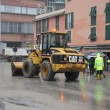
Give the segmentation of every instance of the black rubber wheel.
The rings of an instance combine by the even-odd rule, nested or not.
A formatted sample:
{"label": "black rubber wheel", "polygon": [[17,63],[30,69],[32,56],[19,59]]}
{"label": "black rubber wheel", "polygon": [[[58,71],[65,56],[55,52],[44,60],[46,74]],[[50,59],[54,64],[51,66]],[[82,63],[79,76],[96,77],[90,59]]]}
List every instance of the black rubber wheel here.
{"label": "black rubber wheel", "polygon": [[12,63],[14,62],[11,62],[11,66],[12,76],[23,76],[22,69],[20,69],[16,68],[14,64]]}
{"label": "black rubber wheel", "polygon": [[77,79],[79,75],[79,72],[65,72],[65,76],[68,81],[71,80],[69,81],[73,81]]}
{"label": "black rubber wheel", "polygon": [[22,70],[23,72],[24,77],[30,78],[34,76],[36,73],[36,64],[35,66],[29,58],[28,60],[24,61]]}
{"label": "black rubber wheel", "polygon": [[50,81],[54,80],[54,76],[55,74],[52,70],[52,68],[49,61],[43,61],[41,65],[41,75],[42,79],[46,81]]}

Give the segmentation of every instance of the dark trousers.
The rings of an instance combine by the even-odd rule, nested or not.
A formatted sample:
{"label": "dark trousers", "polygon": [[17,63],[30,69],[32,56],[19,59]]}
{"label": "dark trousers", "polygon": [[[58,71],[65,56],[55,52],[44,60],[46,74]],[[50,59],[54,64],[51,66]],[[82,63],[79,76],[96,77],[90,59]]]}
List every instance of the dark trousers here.
{"label": "dark trousers", "polygon": [[97,78],[98,76],[98,74],[103,74],[103,71],[101,70],[97,70],[96,75]]}
{"label": "dark trousers", "polygon": [[103,70],[97,70],[97,74],[103,74]]}
{"label": "dark trousers", "polygon": [[90,75],[94,75],[94,67],[93,66],[89,66],[90,70]]}
{"label": "dark trousers", "polygon": [[103,71],[104,70],[99,70],[98,72],[97,70],[96,76],[96,78],[98,74],[102,74],[105,79],[106,76]]}

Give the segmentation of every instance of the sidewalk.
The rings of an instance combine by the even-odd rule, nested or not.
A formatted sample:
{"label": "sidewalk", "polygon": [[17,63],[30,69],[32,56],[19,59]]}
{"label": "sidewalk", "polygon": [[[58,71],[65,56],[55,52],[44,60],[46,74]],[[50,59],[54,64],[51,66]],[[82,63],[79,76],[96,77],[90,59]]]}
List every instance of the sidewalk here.
{"label": "sidewalk", "polygon": [[104,71],[105,75],[110,76],[110,71]]}

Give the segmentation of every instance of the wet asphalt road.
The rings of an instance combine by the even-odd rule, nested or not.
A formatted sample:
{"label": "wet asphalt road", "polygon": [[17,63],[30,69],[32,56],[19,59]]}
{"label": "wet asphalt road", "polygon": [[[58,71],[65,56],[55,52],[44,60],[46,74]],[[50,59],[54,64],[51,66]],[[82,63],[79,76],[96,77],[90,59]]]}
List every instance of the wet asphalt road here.
{"label": "wet asphalt road", "polygon": [[106,76],[106,78],[102,80],[96,80],[93,75],[92,77],[85,75],[86,76],[81,76],[81,74],[76,82],[66,82],[65,79],[64,74],[57,74],[55,77],[56,81],[48,82],[43,81],[41,78],[37,77],[32,78],[30,79],[18,76],[19,77],[12,77],[11,74],[10,63],[4,62],[5,61],[0,61],[0,110],[110,110],[110,76]]}

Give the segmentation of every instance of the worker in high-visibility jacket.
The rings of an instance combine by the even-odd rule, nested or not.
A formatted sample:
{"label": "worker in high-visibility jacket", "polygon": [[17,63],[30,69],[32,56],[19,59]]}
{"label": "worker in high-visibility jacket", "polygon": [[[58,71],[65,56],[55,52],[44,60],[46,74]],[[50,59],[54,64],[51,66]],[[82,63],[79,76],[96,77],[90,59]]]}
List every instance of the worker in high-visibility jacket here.
{"label": "worker in high-visibility jacket", "polygon": [[104,66],[104,62],[102,56],[101,58],[100,53],[98,53],[96,58],[95,61],[94,68],[96,69],[97,73],[97,79],[102,79],[103,70]]}
{"label": "worker in high-visibility jacket", "polygon": [[[88,60],[85,56],[84,58],[84,62],[86,65],[86,69],[87,67],[89,63],[88,64]],[[82,76],[84,76],[85,72],[84,70],[82,73]]]}
{"label": "worker in high-visibility jacket", "polygon": [[107,62],[110,63],[110,59],[108,59]]}

